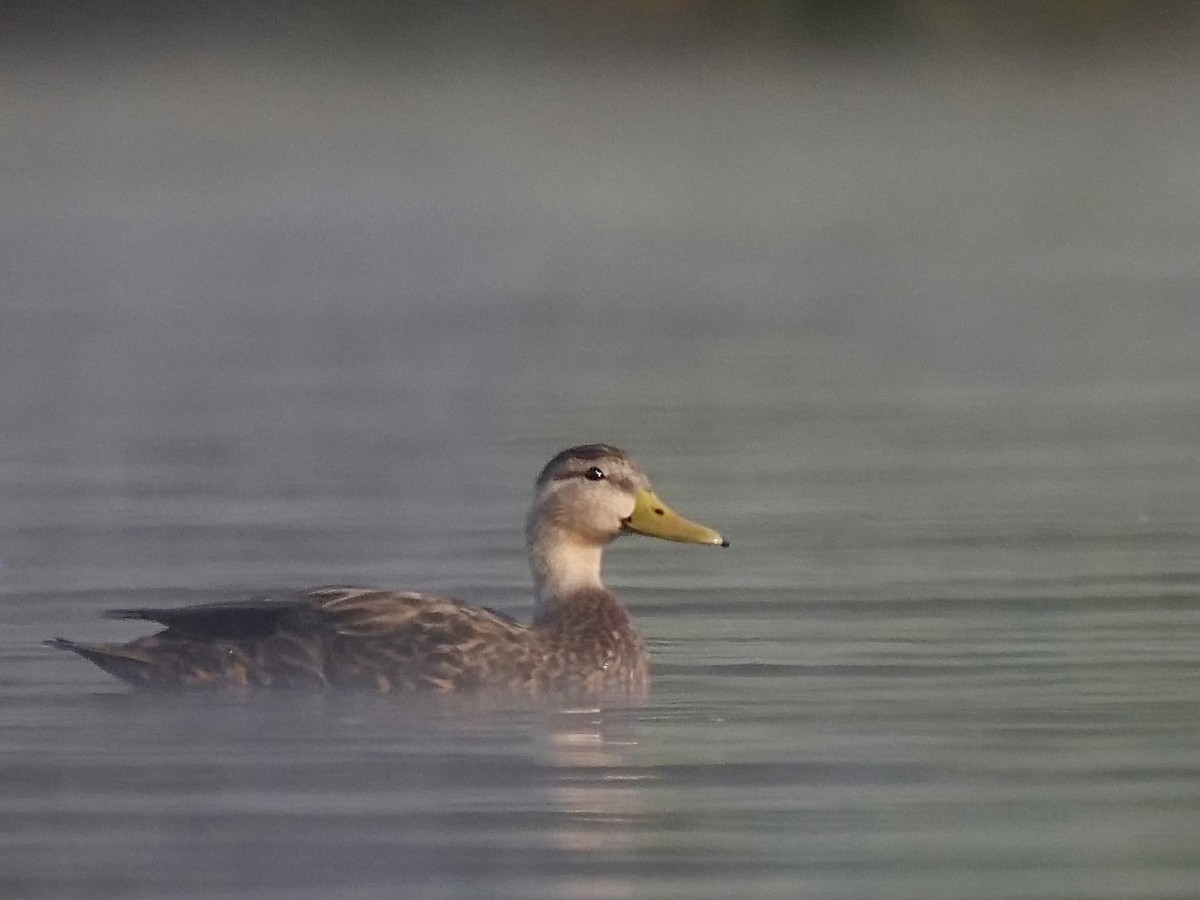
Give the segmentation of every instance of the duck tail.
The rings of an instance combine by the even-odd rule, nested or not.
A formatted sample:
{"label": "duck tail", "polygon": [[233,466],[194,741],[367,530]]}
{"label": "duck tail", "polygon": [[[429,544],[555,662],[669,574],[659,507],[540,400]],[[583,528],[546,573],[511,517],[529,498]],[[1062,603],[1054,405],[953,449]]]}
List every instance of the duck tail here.
{"label": "duck tail", "polygon": [[43,642],[47,646],[73,652],[93,663],[103,670],[130,684],[138,686],[150,686],[159,681],[159,667],[150,659],[144,657],[135,650],[126,645],[112,644],[88,644],[57,637]]}

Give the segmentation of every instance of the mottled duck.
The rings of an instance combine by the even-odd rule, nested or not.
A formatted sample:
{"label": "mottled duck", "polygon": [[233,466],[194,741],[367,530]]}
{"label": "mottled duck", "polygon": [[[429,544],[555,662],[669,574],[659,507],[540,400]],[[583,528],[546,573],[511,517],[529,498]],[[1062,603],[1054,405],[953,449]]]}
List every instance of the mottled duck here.
{"label": "mottled duck", "polygon": [[327,587],[263,599],[176,608],[119,609],[109,616],[158,622],[164,629],[126,643],[87,644],[57,638],[47,644],[74,651],[115,676],[138,687],[299,688],[303,689],[364,688],[381,692],[421,690],[447,692],[489,691],[640,694],[649,686],[649,658],[645,644],[624,604],[601,581],[602,552],[619,535],[632,532],[680,542],[729,546],[718,532],[680,517],[658,499],[644,473],[622,449],[596,443],[566,449],[550,460],[538,477],[526,527],[528,555],[535,586],[534,620],[526,625],[497,612],[438,595],[354,587]]}

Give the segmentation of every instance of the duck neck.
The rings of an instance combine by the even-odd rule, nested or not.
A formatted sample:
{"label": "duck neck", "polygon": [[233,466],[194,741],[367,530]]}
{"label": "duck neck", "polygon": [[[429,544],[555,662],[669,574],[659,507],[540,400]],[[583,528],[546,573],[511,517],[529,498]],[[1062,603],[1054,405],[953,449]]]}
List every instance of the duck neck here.
{"label": "duck neck", "polygon": [[601,576],[603,545],[579,542],[550,525],[531,530],[528,536],[530,565],[535,585],[535,622],[544,623],[562,612],[572,596],[591,591],[604,591]]}

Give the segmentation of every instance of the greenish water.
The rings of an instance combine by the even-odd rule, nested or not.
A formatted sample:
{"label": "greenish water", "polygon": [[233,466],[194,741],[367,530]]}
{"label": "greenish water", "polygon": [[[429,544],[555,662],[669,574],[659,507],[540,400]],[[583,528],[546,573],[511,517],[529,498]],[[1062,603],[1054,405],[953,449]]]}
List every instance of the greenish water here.
{"label": "greenish water", "polygon": [[[788,897],[898,900],[1192,898],[1200,875],[1195,823],[1200,812],[1200,658],[1197,654],[1200,346],[1196,76],[1144,66],[1049,72],[779,66],[736,60],[629,66],[445,65],[366,75],[187,60],[146,77],[114,67],[93,79],[50,64],[15,71],[5,103],[19,127],[0,133],[6,199],[0,220],[0,793],[0,892],[10,897]],[[627,446],[675,509],[720,528],[734,545],[724,553],[624,538],[608,555],[607,579],[633,606],[657,660],[654,697],[637,709],[484,708],[378,698],[132,697],[91,665],[39,645],[44,637],[129,638],[138,627],[99,618],[106,607],[208,600],[343,580],[441,591],[524,615],[530,609],[520,526],[534,475],[561,446],[595,439]]]}

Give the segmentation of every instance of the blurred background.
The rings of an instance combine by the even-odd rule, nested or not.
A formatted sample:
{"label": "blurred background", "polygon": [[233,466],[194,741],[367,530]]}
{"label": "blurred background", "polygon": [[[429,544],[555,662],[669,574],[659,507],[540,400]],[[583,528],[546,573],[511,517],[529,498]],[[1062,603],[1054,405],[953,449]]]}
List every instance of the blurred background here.
{"label": "blurred background", "polygon": [[[325,897],[420,896],[1190,899],[1200,874],[1193,841],[1200,797],[1196,628],[1200,363],[1200,4],[1167,0],[722,0],[343,3],[6,3],[0,5],[0,778],[0,892],[16,897]],[[129,639],[138,627],[99,618],[106,607],[197,602],[342,580],[438,590],[525,616],[531,606],[520,526],[535,473],[562,446],[598,439],[627,446],[675,509],[720,528],[734,544],[723,554],[624,540],[609,554],[609,579],[633,606],[656,657],[656,695],[642,710],[553,710],[501,715],[378,704],[137,700],[82,661],[41,647],[46,637]]]}
{"label": "blurred background", "polygon": [[96,0],[69,5],[13,0],[4,6],[7,41],[18,44],[80,40],[105,53],[124,40],[193,43],[200,39],[215,39],[227,44],[274,44],[362,52],[371,47],[383,54],[409,43],[439,37],[453,44],[471,33],[495,43],[509,39],[532,45],[571,38],[588,42],[617,41],[665,50],[688,45],[727,46],[740,42],[753,51],[772,46],[804,51],[824,47],[877,50],[904,47],[960,52],[989,47],[1016,51],[1037,50],[1060,54],[1066,49],[1111,48],[1176,40],[1194,33],[1199,15],[1188,0],[1019,0],[1001,5],[977,0],[608,0],[569,0],[557,4],[539,0],[512,0],[491,4],[454,0],[386,4],[365,0],[295,3],[267,2],[253,5],[223,0],[201,7],[177,0],[157,4]]}

